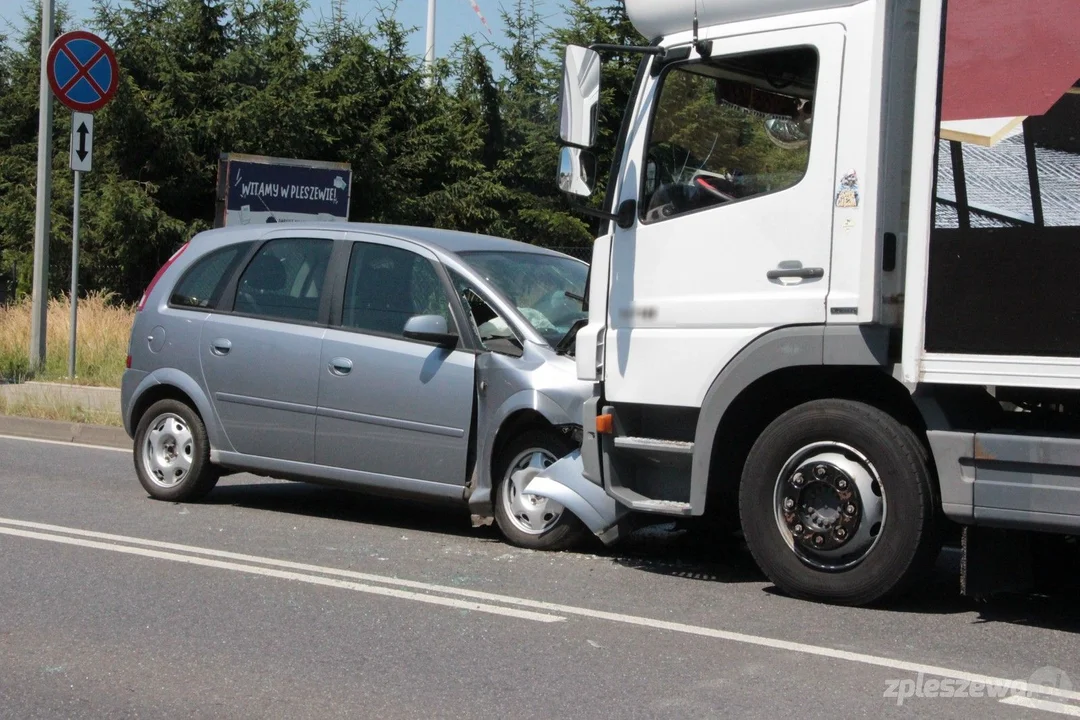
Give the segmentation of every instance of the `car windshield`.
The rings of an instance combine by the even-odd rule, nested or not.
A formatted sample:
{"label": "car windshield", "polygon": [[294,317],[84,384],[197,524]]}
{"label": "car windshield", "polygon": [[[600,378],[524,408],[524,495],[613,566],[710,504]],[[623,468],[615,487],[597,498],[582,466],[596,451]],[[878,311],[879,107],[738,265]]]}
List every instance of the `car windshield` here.
{"label": "car windshield", "polygon": [[575,323],[587,316],[581,307],[588,270],[587,264],[571,258],[537,253],[488,251],[460,252],[462,257],[490,283],[501,291],[550,345],[557,346]]}

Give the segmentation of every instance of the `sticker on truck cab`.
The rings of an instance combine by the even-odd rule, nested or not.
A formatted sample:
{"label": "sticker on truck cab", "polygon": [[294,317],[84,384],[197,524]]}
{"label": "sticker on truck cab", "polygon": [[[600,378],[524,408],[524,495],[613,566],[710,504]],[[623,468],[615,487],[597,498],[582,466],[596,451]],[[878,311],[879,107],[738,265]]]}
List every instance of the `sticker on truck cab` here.
{"label": "sticker on truck cab", "polygon": [[839,184],[836,196],[836,207],[841,208],[857,208],[859,204],[860,198],[859,181],[855,170],[852,170],[843,176]]}

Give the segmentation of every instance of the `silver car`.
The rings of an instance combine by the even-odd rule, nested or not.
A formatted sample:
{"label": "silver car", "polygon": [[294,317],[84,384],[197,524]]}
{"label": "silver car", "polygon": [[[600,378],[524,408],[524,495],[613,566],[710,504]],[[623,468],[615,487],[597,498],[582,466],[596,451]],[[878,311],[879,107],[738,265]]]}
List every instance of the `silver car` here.
{"label": "silver car", "polygon": [[142,486],[155,499],[193,502],[208,493],[222,475],[238,471],[469,507],[474,515],[494,518],[508,542],[537,549],[567,547],[587,532],[575,516],[553,501],[521,492],[514,471],[546,466],[581,444],[580,410],[592,387],[576,378],[571,339],[586,315],[582,308],[588,265],[557,252],[500,238],[423,228],[357,224],[288,223],[217,229],[197,235],[163,266],[140,301],[132,330],[121,395],[125,429],[133,439],[135,468]]}

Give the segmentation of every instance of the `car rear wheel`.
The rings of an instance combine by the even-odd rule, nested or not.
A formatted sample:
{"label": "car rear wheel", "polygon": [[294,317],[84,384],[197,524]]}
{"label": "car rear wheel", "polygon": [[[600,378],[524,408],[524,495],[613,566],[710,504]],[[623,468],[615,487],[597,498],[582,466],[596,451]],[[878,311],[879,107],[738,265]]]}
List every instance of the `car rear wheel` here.
{"label": "car rear wheel", "polygon": [[200,499],[212,490],[221,475],[209,461],[209,443],[204,424],[196,412],[186,404],[177,400],[167,399],[153,404],[143,415],[136,429],[134,447],[134,463],[140,483],[149,494],[156,499],[177,502],[188,502]]}
{"label": "car rear wheel", "polygon": [[523,492],[529,475],[518,472],[529,469],[542,470],[573,450],[572,444],[554,430],[534,429],[525,432],[510,441],[500,453],[495,465],[497,482],[495,504],[495,518],[501,532],[510,543],[525,548],[540,550],[554,550],[565,549],[579,542],[586,532],[584,525],[567,509],[553,500]]}

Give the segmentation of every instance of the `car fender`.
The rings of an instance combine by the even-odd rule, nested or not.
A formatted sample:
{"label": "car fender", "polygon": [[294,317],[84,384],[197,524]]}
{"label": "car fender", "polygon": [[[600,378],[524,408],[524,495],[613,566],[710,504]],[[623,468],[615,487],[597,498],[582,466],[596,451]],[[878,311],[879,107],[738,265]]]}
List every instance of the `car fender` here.
{"label": "car fender", "polygon": [[524,481],[524,492],[544,497],[557,502],[574,514],[586,527],[607,545],[614,544],[620,533],[620,522],[628,512],[625,507],[621,507],[602,488],[584,477],[580,450],[576,450],[545,469],[529,468],[520,471],[514,476]]}
{"label": "car fender", "polygon": [[133,435],[137,420],[131,416],[132,409],[137,405],[141,397],[152,388],[163,385],[173,387],[181,391],[191,399],[206,428],[211,450],[233,451],[233,448],[227,437],[211,402],[197,381],[188,374],[174,368],[161,368],[150,373],[137,385],[125,409],[126,423],[131,423]]}
{"label": "car fender", "polygon": [[[555,427],[580,423],[580,419],[571,418],[560,404],[540,390],[524,389],[513,394],[494,410],[490,412],[481,409],[477,432],[477,463],[473,473],[473,481],[468,500],[471,511],[475,514],[487,517],[492,514],[492,481],[491,472],[496,437],[510,418],[520,411],[534,411]],[[481,404],[484,397],[482,393],[480,397]]]}

